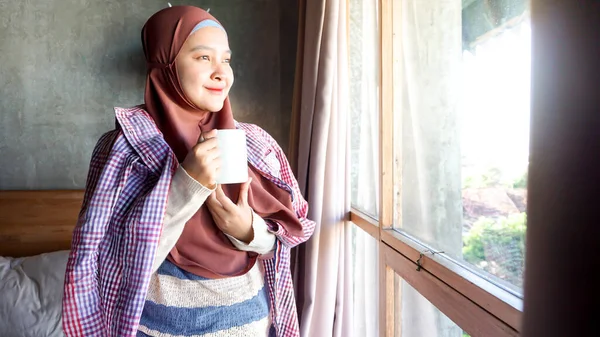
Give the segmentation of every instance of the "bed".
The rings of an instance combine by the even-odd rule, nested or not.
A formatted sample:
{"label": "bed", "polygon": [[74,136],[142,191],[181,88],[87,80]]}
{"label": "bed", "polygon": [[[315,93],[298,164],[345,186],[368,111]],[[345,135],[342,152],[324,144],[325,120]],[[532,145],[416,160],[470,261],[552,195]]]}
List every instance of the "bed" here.
{"label": "bed", "polygon": [[0,191],[0,337],[56,337],[63,336],[61,325],[61,312],[64,275],[72,233],[83,200],[83,191],[48,190],[50,191]]}

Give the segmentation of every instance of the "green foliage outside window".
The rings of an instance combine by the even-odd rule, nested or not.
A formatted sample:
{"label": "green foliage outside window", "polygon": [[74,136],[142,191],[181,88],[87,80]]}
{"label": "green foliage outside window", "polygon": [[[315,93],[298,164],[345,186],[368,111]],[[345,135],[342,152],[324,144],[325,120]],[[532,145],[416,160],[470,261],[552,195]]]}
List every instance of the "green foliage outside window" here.
{"label": "green foliage outside window", "polygon": [[525,249],[526,213],[513,214],[507,217],[503,217],[496,219],[481,217],[464,237],[463,254],[463,258],[470,263],[517,286],[522,287]]}

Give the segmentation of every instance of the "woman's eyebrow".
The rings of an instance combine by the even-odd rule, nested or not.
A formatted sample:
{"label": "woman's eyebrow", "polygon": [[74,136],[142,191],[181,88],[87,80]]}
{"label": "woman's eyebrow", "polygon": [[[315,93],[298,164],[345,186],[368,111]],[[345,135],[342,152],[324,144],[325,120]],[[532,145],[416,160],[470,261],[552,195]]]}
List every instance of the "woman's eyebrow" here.
{"label": "woman's eyebrow", "polygon": [[[200,51],[198,50],[203,50],[216,51],[216,49],[205,45],[198,45],[194,47],[189,51],[191,52]],[[225,52],[230,54],[232,53],[231,50],[226,50]]]}

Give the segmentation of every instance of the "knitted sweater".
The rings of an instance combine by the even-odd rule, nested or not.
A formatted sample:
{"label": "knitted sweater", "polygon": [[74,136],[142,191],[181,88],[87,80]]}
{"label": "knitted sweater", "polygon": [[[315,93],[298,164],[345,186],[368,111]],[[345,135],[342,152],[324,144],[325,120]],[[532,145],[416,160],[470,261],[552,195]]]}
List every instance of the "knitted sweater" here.
{"label": "knitted sweater", "polygon": [[[174,246],[182,232],[186,222],[190,219],[213,191],[204,187],[188,175],[180,165],[173,178],[169,193],[163,228],[156,254],[146,302],[140,323],[139,336],[167,337],[176,336],[201,336],[206,337],[229,336],[267,336],[270,328],[268,297],[264,285],[264,276],[259,263],[244,275],[223,279],[207,279],[184,271],[166,259],[167,255]],[[267,230],[266,222],[257,215],[253,213],[254,240],[247,244],[227,235],[237,249],[265,254],[273,249],[275,242],[275,236]]]}

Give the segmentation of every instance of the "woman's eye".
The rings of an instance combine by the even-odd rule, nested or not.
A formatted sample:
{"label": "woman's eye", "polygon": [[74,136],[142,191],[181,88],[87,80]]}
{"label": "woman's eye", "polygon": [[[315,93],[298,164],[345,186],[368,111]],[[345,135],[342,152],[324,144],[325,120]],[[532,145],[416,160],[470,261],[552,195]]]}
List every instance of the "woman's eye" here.
{"label": "woman's eye", "polygon": [[203,56],[200,56],[195,59],[200,60],[210,61],[210,60],[209,56],[205,55],[201,55]]}
{"label": "woman's eye", "polygon": [[227,64],[231,63],[231,59],[226,59],[225,58],[224,63],[229,63]]}

